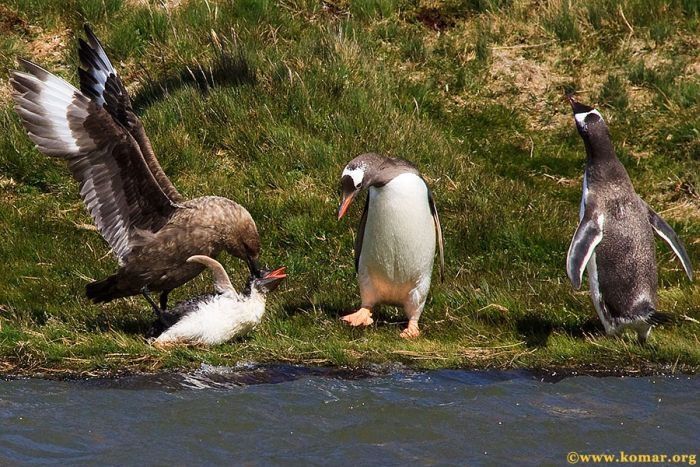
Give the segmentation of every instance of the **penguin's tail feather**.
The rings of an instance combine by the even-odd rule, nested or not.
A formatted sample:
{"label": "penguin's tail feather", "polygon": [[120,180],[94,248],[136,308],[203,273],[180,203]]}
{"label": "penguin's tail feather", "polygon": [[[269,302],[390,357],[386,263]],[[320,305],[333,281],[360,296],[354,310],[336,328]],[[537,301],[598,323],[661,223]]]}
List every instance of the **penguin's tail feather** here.
{"label": "penguin's tail feather", "polygon": [[652,308],[650,308],[651,313],[645,318],[645,322],[651,325],[658,325],[663,324],[676,323],[678,320],[676,316],[672,314],[658,311]]}

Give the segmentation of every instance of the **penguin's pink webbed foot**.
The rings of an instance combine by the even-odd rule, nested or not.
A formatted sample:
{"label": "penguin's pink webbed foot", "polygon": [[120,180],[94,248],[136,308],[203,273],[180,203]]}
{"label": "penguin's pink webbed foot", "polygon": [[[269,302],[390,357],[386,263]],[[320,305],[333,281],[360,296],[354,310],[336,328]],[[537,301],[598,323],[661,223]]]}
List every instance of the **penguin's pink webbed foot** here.
{"label": "penguin's pink webbed foot", "polygon": [[407,328],[401,332],[400,336],[405,339],[409,339],[416,338],[420,335],[419,327],[418,326],[418,322],[413,320],[409,320]]}
{"label": "penguin's pink webbed foot", "polygon": [[366,326],[370,325],[374,322],[371,316],[371,309],[363,307],[355,312],[344,316],[340,319],[354,327],[361,326]]}

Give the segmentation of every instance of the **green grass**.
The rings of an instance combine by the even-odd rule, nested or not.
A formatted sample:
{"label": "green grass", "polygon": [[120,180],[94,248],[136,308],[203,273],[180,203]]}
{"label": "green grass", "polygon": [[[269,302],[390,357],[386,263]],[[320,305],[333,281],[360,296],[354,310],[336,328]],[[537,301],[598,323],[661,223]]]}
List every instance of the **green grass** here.
{"label": "green grass", "polygon": [[[631,336],[606,338],[586,292],[573,292],[564,270],[566,250],[577,223],[584,150],[562,94],[578,89],[582,101],[602,108],[620,156],[641,196],[666,217],[685,241],[691,258],[700,257],[699,13],[693,2],[628,0],[621,2],[456,1],[184,1],[172,8],[168,2],[109,1],[49,2],[14,0],[0,4],[0,268],[0,372],[7,374],[84,375],[163,370],[248,361],[354,366],[400,362],[416,367],[521,368],[639,371],[698,371],[700,364],[699,321],[700,288],[686,280],[670,249],[659,241],[660,307],[679,316],[679,323],[654,330],[651,344],[639,347]],[[224,195],[248,207],[262,235],[264,264],[288,266],[289,281],[270,298],[265,322],[249,337],[213,348],[152,349],[142,337],[152,317],[143,299],[125,299],[97,307],[83,298],[85,282],[110,274],[117,265],[83,209],[74,183],[63,164],[34,151],[10,104],[5,78],[18,56],[29,57],[75,83],[77,60],[75,40],[84,21],[91,22],[127,85],[164,169],[184,196]],[[341,222],[336,221],[339,174],[347,161],[366,150],[407,158],[419,165],[435,193],[446,240],[447,277],[443,284],[436,278],[422,321],[423,337],[411,342],[400,339],[402,311],[387,306],[377,312],[378,324],[363,330],[345,328],[337,318],[360,304],[351,253],[362,203]],[[174,302],[212,288],[206,275],[172,293]],[[221,257],[236,284],[242,284],[246,269],[239,260]]]}

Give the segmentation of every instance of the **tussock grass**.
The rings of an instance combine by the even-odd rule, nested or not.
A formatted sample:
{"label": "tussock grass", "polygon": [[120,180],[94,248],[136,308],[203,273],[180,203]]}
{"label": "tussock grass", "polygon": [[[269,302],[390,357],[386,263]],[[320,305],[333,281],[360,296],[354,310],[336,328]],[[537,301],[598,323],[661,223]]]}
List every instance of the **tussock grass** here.
{"label": "tussock grass", "polygon": [[[691,259],[700,253],[699,31],[697,6],[689,1],[467,1],[314,1],[162,2],[118,1],[45,2],[14,0],[0,4],[0,80],[19,56],[31,58],[76,83],[75,34],[86,20],[93,25],[125,81],[165,171],[184,195],[223,194],[248,207],[262,234],[264,263],[288,266],[289,280],[270,300],[266,320],[249,338],[209,349],[153,350],[142,338],[152,313],[138,297],[97,306],[83,299],[85,282],[111,273],[116,265],[81,205],[76,188],[62,163],[36,153],[12,111],[6,84],[0,84],[0,369],[4,373],[93,375],[168,369],[254,360],[353,366],[396,361],[418,367],[516,367],[638,371],[697,371],[700,365],[699,287],[687,282],[670,250],[659,242],[661,308],[678,316],[680,322],[654,331],[652,344],[641,348],[631,337],[605,338],[586,293],[572,291],[564,272],[566,249],[577,223],[584,150],[562,96],[565,91],[579,90],[582,100],[600,107],[609,123],[617,151],[642,197],[666,217],[687,244]],[[423,338],[409,343],[398,338],[403,313],[388,306],[378,312],[378,323],[367,330],[347,329],[336,318],[359,304],[351,250],[361,208],[357,205],[343,222],[335,221],[339,173],[349,158],[369,150],[407,158],[419,165],[435,193],[446,238],[447,281],[436,280],[422,320]],[[175,301],[210,289],[210,278],[204,275],[172,294]],[[236,285],[245,279],[242,263],[222,257]]]}

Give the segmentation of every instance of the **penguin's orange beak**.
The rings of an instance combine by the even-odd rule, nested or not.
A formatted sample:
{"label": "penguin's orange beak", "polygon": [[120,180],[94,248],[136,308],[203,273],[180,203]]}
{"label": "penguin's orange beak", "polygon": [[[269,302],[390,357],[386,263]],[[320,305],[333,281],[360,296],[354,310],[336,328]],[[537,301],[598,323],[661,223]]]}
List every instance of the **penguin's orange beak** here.
{"label": "penguin's orange beak", "polygon": [[268,293],[274,291],[281,283],[287,276],[286,273],[286,268],[283,266],[272,271],[264,273],[262,278],[255,280],[256,286],[261,293]]}
{"label": "penguin's orange beak", "polygon": [[262,277],[265,279],[283,279],[287,277],[286,274],[286,268],[287,267],[283,266],[281,267],[269,272]]}
{"label": "penguin's orange beak", "polygon": [[344,193],[344,195],[338,210],[338,220],[340,220],[345,214],[357,193],[357,190],[349,193]]}

